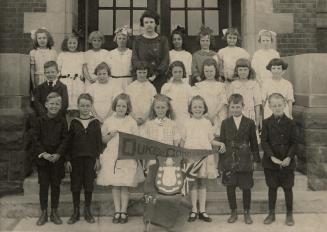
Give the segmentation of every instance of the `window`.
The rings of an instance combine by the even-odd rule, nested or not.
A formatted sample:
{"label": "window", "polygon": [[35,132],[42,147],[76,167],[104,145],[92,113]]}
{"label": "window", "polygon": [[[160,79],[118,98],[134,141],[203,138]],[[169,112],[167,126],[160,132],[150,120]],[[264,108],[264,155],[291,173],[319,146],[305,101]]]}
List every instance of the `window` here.
{"label": "window", "polygon": [[173,30],[179,25],[185,27],[186,31],[187,31],[188,35],[192,36],[197,35],[199,31],[202,24],[210,27],[213,31],[213,35],[219,35],[219,7],[218,0],[172,0],[170,6],[171,18],[171,30]]}
{"label": "window", "polygon": [[144,11],[148,7],[147,0],[99,0],[98,15],[98,29],[106,35],[113,35],[116,28],[127,25],[132,29],[134,35],[139,35],[142,29],[139,24],[139,19]]}

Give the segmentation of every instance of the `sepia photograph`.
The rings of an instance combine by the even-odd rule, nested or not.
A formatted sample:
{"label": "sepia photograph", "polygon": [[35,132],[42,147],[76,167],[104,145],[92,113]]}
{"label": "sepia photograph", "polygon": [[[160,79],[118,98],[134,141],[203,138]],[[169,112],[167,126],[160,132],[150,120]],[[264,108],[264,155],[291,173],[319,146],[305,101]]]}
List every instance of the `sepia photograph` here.
{"label": "sepia photograph", "polygon": [[327,232],[327,0],[0,0],[0,232],[266,232]]}

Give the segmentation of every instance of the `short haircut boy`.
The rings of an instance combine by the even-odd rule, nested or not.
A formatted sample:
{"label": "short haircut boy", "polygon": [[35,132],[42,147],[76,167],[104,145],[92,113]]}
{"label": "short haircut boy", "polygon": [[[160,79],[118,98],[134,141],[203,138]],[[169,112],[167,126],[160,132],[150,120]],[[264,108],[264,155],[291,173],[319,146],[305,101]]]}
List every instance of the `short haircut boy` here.
{"label": "short haircut boy", "polygon": [[244,104],[243,96],[239,94],[233,94],[229,97],[228,102],[229,106],[231,104],[237,104],[242,103],[243,106]]}
{"label": "short haircut boy", "polygon": [[267,70],[271,70],[271,67],[274,66],[282,66],[282,69],[285,70],[288,68],[288,65],[283,59],[279,58],[275,58],[271,60],[270,61],[266,67]]}
{"label": "short haircut boy", "polygon": [[47,102],[51,99],[57,98],[61,98],[60,99],[62,102],[62,98],[59,93],[55,92],[51,92],[51,94],[50,92],[46,98],[46,102]]}
{"label": "short haircut boy", "polygon": [[94,74],[97,75],[97,73],[101,70],[107,70],[108,74],[109,77],[111,74],[111,70],[109,66],[106,62],[101,62],[101,63],[97,65],[94,71]]}
{"label": "short haircut boy", "polygon": [[268,100],[269,104],[271,101],[271,99],[281,99],[284,103],[285,101],[285,99],[283,95],[279,93],[271,93],[273,94],[269,95]]}
{"label": "short haircut boy", "polygon": [[77,104],[79,104],[82,98],[83,99],[90,101],[93,106],[93,103],[94,101],[92,97],[89,93],[83,93],[81,94],[80,94],[77,100]]}
{"label": "short haircut boy", "polygon": [[56,61],[48,61],[44,63],[44,70],[51,67],[55,67],[58,72],[59,70],[58,65]]}

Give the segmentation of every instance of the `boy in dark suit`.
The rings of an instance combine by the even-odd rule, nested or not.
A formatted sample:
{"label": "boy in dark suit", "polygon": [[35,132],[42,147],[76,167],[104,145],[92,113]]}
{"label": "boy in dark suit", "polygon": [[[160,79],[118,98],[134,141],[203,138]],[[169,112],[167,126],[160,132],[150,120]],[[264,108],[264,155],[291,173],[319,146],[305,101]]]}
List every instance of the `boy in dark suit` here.
{"label": "boy in dark suit", "polygon": [[53,92],[48,95],[45,104],[45,108],[48,110],[46,114],[38,118],[32,129],[33,139],[35,146],[36,161],[38,173],[38,180],[40,188],[39,191],[40,204],[42,212],[37,222],[37,225],[42,225],[46,223],[48,219],[47,211],[48,205],[48,190],[51,185],[51,211],[50,220],[56,224],[63,224],[58,214],[57,210],[59,202],[61,180],[64,176],[64,149],[65,151],[64,141],[68,132],[67,123],[64,117],[62,117],[58,114],[61,108],[62,97],[57,93]]}
{"label": "boy in dark suit", "polygon": [[256,127],[254,121],[242,115],[243,106],[244,108],[243,97],[239,94],[233,94],[229,99],[229,111],[233,115],[223,121],[221,127],[221,134],[220,141],[224,143],[226,147],[226,153],[222,154],[219,162],[223,172],[222,178],[222,182],[226,187],[228,200],[231,211],[231,215],[228,220],[228,223],[234,223],[237,219],[236,187],[242,188],[243,194],[244,220],[246,224],[252,224],[253,222],[250,215],[251,189],[253,186],[253,174],[254,166],[253,161],[260,162],[260,159],[256,134]]}
{"label": "boy in dark suit", "polygon": [[294,180],[295,160],[294,160],[296,145],[296,128],[294,122],[284,114],[284,109],[286,105],[285,99],[280,93],[273,93],[268,97],[269,107],[273,111],[273,115],[263,121],[263,128],[261,137],[261,141],[264,152],[263,160],[263,164],[266,181],[266,183],[269,188],[268,196],[269,202],[269,215],[264,219],[264,224],[270,224],[275,221],[275,207],[277,196],[277,189],[279,186],[283,188],[285,194],[286,210],[287,208],[286,224],[290,226],[294,225],[294,221],[292,212],[293,208],[293,195],[292,188],[294,184]]}
{"label": "boy in dark suit", "polygon": [[58,80],[58,66],[56,62],[57,61],[49,61],[44,64],[44,69],[45,75],[47,80],[43,83],[36,87],[34,91],[34,100],[33,105],[37,116],[43,116],[47,114],[47,110],[45,106],[45,103],[48,95],[52,92],[56,92],[61,96],[62,100],[62,102],[60,114],[63,116],[65,115],[68,105],[68,94],[66,85],[65,85]]}

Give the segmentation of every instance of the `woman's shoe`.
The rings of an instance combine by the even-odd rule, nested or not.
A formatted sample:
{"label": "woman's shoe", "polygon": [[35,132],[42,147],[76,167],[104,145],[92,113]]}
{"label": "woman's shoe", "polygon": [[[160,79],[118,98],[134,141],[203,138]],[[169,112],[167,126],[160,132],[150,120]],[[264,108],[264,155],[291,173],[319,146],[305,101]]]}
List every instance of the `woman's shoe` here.
{"label": "woman's shoe", "polygon": [[115,212],[112,220],[112,223],[116,224],[120,223],[120,218],[121,218],[120,214],[122,214],[120,212],[116,212],[116,214]]}
{"label": "woman's shoe", "polygon": [[206,212],[200,212],[199,215],[199,219],[204,221],[207,222],[212,222],[212,218],[210,218]]}
{"label": "woman's shoe", "polygon": [[128,221],[128,214],[123,212],[121,213],[120,214],[120,223],[123,224],[127,223]]}
{"label": "woman's shoe", "polygon": [[193,222],[197,219],[198,213],[194,212],[190,212],[188,220],[188,222]]}

